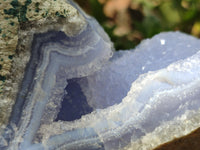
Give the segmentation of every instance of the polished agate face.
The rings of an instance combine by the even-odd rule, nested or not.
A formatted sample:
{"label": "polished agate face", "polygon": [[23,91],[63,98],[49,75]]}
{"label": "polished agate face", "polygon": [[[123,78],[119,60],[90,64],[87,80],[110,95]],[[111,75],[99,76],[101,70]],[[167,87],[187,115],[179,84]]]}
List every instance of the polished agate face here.
{"label": "polished agate face", "polygon": [[34,34],[33,40],[31,44],[31,54],[30,59],[27,65],[23,79],[10,120],[10,122],[1,138],[8,144],[2,146],[2,149],[31,150],[95,150],[142,149],[151,149],[158,145],[188,133],[199,126],[200,116],[200,54],[199,50],[200,46],[200,40],[185,34],[178,32],[168,32],[159,34],[150,39],[145,40],[133,50],[114,51],[112,44],[105,32],[95,20],[84,14],[74,3],[70,2],[85,18],[87,24],[80,33],[70,36],[61,31],[48,30],[47,32]]}

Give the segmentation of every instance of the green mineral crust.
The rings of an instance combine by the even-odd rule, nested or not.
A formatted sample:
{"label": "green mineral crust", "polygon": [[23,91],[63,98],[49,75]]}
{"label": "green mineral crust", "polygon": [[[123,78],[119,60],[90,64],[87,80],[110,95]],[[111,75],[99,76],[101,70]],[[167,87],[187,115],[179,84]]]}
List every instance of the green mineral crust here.
{"label": "green mineral crust", "polygon": [[76,9],[69,4],[64,0],[44,0],[46,1],[38,0],[1,0],[0,3],[0,111],[0,129],[4,128],[8,121],[13,105],[15,101],[18,90],[23,77],[25,67],[29,59],[30,55],[30,48],[34,33],[38,33],[45,32],[49,30],[57,30],[65,32],[69,36],[73,35],[81,31],[85,27],[86,23],[83,17],[78,13]]}

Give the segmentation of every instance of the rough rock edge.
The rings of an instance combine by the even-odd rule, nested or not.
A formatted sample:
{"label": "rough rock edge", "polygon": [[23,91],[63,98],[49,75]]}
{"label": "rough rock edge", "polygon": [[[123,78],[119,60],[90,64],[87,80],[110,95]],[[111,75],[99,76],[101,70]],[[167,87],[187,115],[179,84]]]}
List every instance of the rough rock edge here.
{"label": "rough rock edge", "polygon": [[155,148],[160,145],[173,140],[176,138],[179,138],[186,135],[199,128],[200,116],[200,108],[198,111],[190,110],[189,110],[184,114],[180,117],[176,117],[176,118],[170,121],[166,122],[163,123],[152,132],[147,134],[140,139],[131,143],[131,144],[125,147],[124,150],[151,150]]}
{"label": "rough rock edge", "polygon": [[37,33],[47,32],[49,30],[56,30],[65,32],[69,36],[73,36],[85,29],[86,23],[85,19],[78,13],[78,11],[64,0],[48,0],[44,1],[36,0],[8,0],[0,2],[0,20],[1,18],[0,27],[0,91],[0,131],[4,128],[8,121],[8,119],[12,110],[12,107],[15,101],[18,90],[24,74],[24,70],[28,61],[30,57],[30,48],[34,34]]}

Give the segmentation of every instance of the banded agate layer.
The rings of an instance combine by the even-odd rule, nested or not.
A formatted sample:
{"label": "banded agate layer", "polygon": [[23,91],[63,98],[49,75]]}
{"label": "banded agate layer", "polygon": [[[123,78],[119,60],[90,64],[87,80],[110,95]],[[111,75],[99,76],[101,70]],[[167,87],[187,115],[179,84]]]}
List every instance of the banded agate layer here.
{"label": "banded agate layer", "polygon": [[[31,150],[54,150],[58,149],[71,150],[104,150],[131,149],[151,149],[158,145],[188,133],[200,126],[200,101],[199,97],[200,89],[200,40],[182,33],[174,32],[162,33],[144,41],[134,50],[113,52],[112,48],[112,44],[105,33],[96,21],[86,15],[80,9],[80,13],[84,16],[87,21],[87,26],[79,33],[73,36],[69,36],[60,31],[50,31],[34,35],[31,50],[31,57],[27,66],[21,88],[18,94],[8,126],[0,140],[4,141],[5,145],[0,145],[2,149]],[[75,4],[71,3],[75,7],[79,9]]]}

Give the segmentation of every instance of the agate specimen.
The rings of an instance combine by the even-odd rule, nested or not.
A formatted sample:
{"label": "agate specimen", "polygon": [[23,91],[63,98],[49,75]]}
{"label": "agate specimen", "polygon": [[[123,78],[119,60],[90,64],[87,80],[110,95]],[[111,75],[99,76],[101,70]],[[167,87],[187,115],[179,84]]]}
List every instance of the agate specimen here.
{"label": "agate specimen", "polygon": [[[30,57],[27,62],[23,76],[7,127],[3,131],[0,138],[0,145],[1,149],[16,150],[55,150],[59,149],[70,150],[95,150],[142,149],[151,149],[160,144],[189,133],[200,126],[200,101],[199,97],[200,89],[200,40],[185,34],[178,32],[168,32],[159,34],[151,39],[144,40],[139,46],[132,50],[115,52],[109,38],[97,22],[92,18],[86,15],[77,5],[70,1],[66,2],[78,10],[78,15],[84,23],[75,33],[71,34],[69,25],[63,31],[63,26],[59,25],[54,28],[43,30],[39,32],[34,32],[30,45]],[[70,25],[70,21],[65,23]]]}

